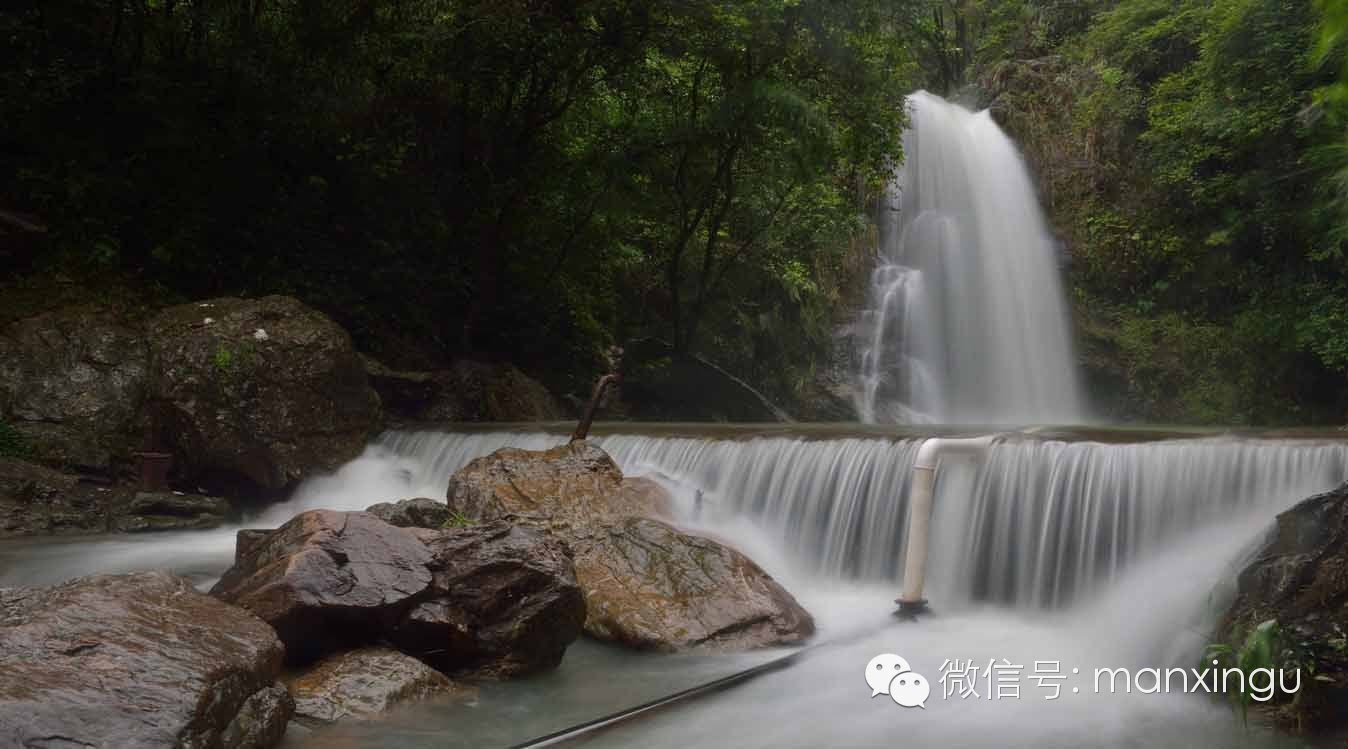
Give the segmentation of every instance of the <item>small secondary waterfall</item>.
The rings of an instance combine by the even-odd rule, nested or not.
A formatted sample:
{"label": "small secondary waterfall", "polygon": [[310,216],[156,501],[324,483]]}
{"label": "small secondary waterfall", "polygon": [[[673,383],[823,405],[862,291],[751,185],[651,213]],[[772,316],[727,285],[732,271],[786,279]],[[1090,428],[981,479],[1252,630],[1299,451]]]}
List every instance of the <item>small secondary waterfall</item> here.
{"label": "small secondary waterfall", "polygon": [[[944,462],[937,488],[931,555],[932,584],[947,597],[1031,606],[1060,606],[1109,586],[1128,568],[1193,533],[1240,521],[1263,523],[1296,501],[1348,480],[1347,444],[1213,438],[1116,445],[1022,439],[995,445],[979,467]],[[649,474],[665,478],[689,508],[696,493],[701,492],[704,528],[738,542],[746,518],[769,538],[765,545],[782,550],[802,573],[823,578],[897,582],[901,573],[907,518],[908,483],[918,440],[769,438],[735,439],[609,435],[594,439],[631,475]],[[473,458],[507,445],[539,450],[565,441],[563,436],[538,433],[394,433],[386,434],[366,455],[332,478],[308,483],[293,501],[302,506],[334,506],[334,498],[352,496],[348,509],[361,509],[375,497],[444,496],[450,474]]]}
{"label": "small secondary waterfall", "polygon": [[853,331],[858,350],[856,404],[862,420],[869,423],[1076,423],[1082,420],[1082,409],[1054,243],[1037,202],[1034,186],[1014,145],[985,111],[975,113],[926,92],[917,92],[907,99],[912,122],[903,139],[904,160],[881,207],[879,262],[872,276],[868,302]]}

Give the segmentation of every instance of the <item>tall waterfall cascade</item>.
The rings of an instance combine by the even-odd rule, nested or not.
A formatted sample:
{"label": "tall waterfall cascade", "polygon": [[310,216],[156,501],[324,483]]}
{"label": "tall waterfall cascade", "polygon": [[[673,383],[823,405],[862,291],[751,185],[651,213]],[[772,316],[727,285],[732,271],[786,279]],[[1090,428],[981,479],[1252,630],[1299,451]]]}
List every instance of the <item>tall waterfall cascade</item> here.
{"label": "tall waterfall cascade", "polygon": [[1016,147],[986,111],[975,113],[925,91],[908,97],[910,125],[903,138],[903,160],[880,207],[878,262],[872,275],[867,304],[852,331],[857,356],[855,397],[858,414],[866,423],[942,423],[993,424],[1080,423],[1083,413],[1068,316],[1056,259],[1056,245],[1037,202],[1034,184]]}

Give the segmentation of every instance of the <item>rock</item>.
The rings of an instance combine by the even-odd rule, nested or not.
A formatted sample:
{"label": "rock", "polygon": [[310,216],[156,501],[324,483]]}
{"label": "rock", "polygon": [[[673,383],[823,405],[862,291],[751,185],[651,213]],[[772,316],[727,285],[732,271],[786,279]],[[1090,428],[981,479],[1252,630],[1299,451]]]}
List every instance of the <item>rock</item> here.
{"label": "rock", "polygon": [[232,508],[221,498],[171,492],[138,492],[121,488],[110,488],[83,483],[76,477],[18,459],[0,458],[0,537],[15,536],[194,529],[215,527],[224,521]]}
{"label": "rock", "polygon": [[56,464],[106,470],[120,459],[126,460],[141,440],[140,420],[149,382],[148,351],[139,330],[108,309],[88,304],[54,310],[12,323],[0,331],[0,421],[6,421],[21,435],[33,458]]}
{"label": "rock", "polygon": [[0,700],[0,746],[171,747],[261,747],[273,745],[280,738],[294,705],[275,685],[283,658],[282,645],[267,624],[243,611],[196,592],[187,580],[160,571],[81,578],[51,588],[0,588]]}
{"label": "rock", "polygon": [[292,662],[303,664],[332,652],[384,640],[444,671],[485,675],[507,676],[556,666],[567,647],[580,633],[585,616],[584,600],[565,549],[559,542],[535,530],[496,523],[439,530],[393,527],[370,513],[316,510],[303,513],[266,537],[242,536],[236,562],[211,592],[258,615],[276,629]]}
{"label": "rock", "polygon": [[767,645],[797,642],[815,631],[812,618],[785,589],[742,554],[711,539],[685,534],[660,521],[644,518],[627,518],[608,528],[605,543],[595,544],[576,556],[576,574],[585,584],[588,615],[585,630],[593,636],[642,649],[668,650],[737,651]]}
{"label": "rock", "polygon": [[151,359],[157,373],[153,390],[176,461],[186,478],[244,479],[264,489],[281,489],[313,471],[330,470],[359,454],[381,421],[379,401],[346,332],[325,316],[290,297],[272,296],[259,299],[224,298],[166,308],[147,322]]}
{"label": "rock", "polygon": [[274,531],[274,529],[240,529],[236,534],[236,551],[234,563],[239,564],[252,550],[256,544],[264,539]]}
{"label": "rock", "polygon": [[457,360],[449,369],[425,372],[405,372],[393,370],[367,356],[365,362],[373,385],[391,416],[404,421],[502,422],[523,421],[533,422],[555,420],[565,417],[564,410],[543,385],[508,363],[487,363],[469,360]]}
{"label": "rock", "polygon": [[132,532],[212,528],[220,525],[231,511],[229,503],[222,498],[166,491],[160,492],[137,492],[131,492],[129,500],[117,507],[112,522],[113,529],[125,532]]}
{"label": "rock", "polygon": [[1336,489],[1307,499],[1277,516],[1276,525],[1251,563],[1238,576],[1236,596],[1217,629],[1215,640],[1240,646],[1252,630],[1262,622],[1276,619],[1281,633],[1279,649],[1291,657],[1279,665],[1284,668],[1302,668],[1301,689],[1295,702],[1273,717],[1303,730],[1325,730],[1342,725],[1348,715],[1348,609],[1348,483]]}
{"label": "rock", "polygon": [[332,654],[287,681],[295,703],[295,718],[302,723],[315,726],[347,718],[368,718],[378,716],[397,704],[454,692],[454,685],[444,675],[414,658],[385,647],[371,647]]}
{"label": "rock", "polygon": [[293,662],[305,663],[330,652],[373,642],[411,606],[415,598],[429,587],[431,552],[409,531],[391,526],[370,514],[315,510],[302,513],[251,546],[246,555],[225,573],[210,593],[250,611],[273,626],[287,648],[287,657]]}
{"label": "rock", "polygon": [[565,548],[559,541],[535,530],[500,522],[435,531],[416,530],[433,554],[430,567],[433,578],[429,594],[412,607],[390,635],[391,642],[442,670],[486,676],[511,676],[552,668],[560,663],[568,645],[581,634],[586,615],[586,603]]}
{"label": "rock", "polygon": [[115,492],[81,483],[78,478],[18,459],[0,457],[0,537],[36,535],[104,532],[108,528],[109,506],[116,502]]}
{"label": "rock", "polygon": [[395,503],[380,503],[369,507],[365,510],[393,526],[437,529],[443,527],[450,518],[450,511],[445,502],[427,498],[404,499]]}
{"label": "rock", "polygon": [[572,553],[578,582],[584,591],[587,613],[585,631],[595,637],[649,649],[722,651],[799,642],[813,633],[813,621],[792,596],[747,557],[717,541],[683,533],[654,518],[667,517],[667,497],[657,484],[643,479],[625,479],[610,457],[593,444],[578,442],[539,452],[507,448],[474,461],[454,475],[448,489],[448,506],[471,520],[505,520],[546,530],[564,541]]}

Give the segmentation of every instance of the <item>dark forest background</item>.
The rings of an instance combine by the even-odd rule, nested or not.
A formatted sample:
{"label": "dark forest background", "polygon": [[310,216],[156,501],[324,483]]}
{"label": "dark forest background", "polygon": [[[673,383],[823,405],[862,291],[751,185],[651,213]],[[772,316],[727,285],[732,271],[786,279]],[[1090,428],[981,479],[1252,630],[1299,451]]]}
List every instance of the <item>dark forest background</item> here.
{"label": "dark forest background", "polygon": [[1345,286],[1345,105],[1340,73],[1344,9],[1290,0],[983,0],[960,2],[789,0],[554,0],[49,0],[0,11],[0,247],[10,299],[39,304],[54,277],[149,304],[228,294],[291,293],[344,323],[362,349],[397,367],[426,368],[465,358],[512,361],[562,395],[584,396],[615,344],[642,353],[636,365],[657,370],[690,355],[716,364],[795,413],[809,413],[838,357],[833,334],[855,308],[873,257],[872,206],[900,152],[904,94],[922,87],[991,109],[1023,147],[1065,251],[1082,363],[1103,417],[1197,423],[1342,423],[1348,400],[1348,290]]}

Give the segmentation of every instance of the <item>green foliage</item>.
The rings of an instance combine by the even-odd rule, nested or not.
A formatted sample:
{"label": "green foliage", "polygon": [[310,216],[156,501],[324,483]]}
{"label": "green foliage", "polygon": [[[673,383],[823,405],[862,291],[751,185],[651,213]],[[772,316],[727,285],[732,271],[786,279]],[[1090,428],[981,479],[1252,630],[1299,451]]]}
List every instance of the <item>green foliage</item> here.
{"label": "green foliage", "polygon": [[135,274],[181,295],[289,293],[318,305],[352,329],[358,344],[394,364],[429,365],[457,356],[505,354],[561,392],[585,395],[609,345],[656,334],[751,377],[749,365],[773,372],[805,373],[823,353],[817,345],[748,353],[752,335],[736,327],[742,316],[772,310],[785,334],[801,317],[831,316],[864,208],[898,154],[902,95],[913,88],[915,68],[902,32],[920,4],[816,0],[570,1],[540,5],[522,0],[383,0],[310,4],[132,0],[111,4],[57,2],[0,16],[0,35],[15,42],[0,73],[6,99],[0,189],[50,226],[48,252],[34,253],[32,263],[66,272]]}
{"label": "green foliage", "polygon": [[452,510],[448,517],[442,525],[443,528],[457,528],[468,527],[476,524],[460,511]]}
{"label": "green foliage", "polygon": [[22,458],[27,457],[30,451],[29,446],[19,431],[6,421],[0,420],[0,457]]}
{"label": "green foliage", "polygon": [[[1221,669],[1231,668],[1237,669],[1247,676],[1257,669],[1273,669],[1278,667],[1275,657],[1280,634],[1277,620],[1271,619],[1263,622],[1250,631],[1245,640],[1239,647],[1225,643],[1210,644],[1205,651],[1203,667],[1207,667],[1209,661],[1216,661]],[[1240,690],[1227,693],[1227,697],[1244,725],[1248,725],[1248,710],[1254,694],[1243,681]]]}

